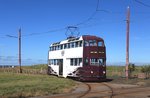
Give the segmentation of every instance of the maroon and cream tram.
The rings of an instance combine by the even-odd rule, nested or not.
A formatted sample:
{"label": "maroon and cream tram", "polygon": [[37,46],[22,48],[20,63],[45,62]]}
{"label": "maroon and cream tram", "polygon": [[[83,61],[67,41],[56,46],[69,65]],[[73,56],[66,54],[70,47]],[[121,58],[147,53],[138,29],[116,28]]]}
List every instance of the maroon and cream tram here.
{"label": "maroon and cream tram", "polygon": [[59,42],[53,43],[50,45],[50,49],[48,53],[48,74],[60,76],[65,77],[70,77],[75,78],[82,81],[94,81],[105,80],[106,78],[106,51],[104,41],[102,38],[96,36],[88,35],[82,35],[84,36],[76,37],[78,38],[72,37],[68,38],[65,40]]}

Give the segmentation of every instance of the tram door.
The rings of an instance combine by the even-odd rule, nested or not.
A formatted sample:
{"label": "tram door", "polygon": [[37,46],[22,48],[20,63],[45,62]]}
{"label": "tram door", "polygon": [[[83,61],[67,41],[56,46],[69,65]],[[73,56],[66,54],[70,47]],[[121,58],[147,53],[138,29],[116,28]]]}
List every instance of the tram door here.
{"label": "tram door", "polygon": [[60,59],[59,62],[59,75],[63,75],[63,59]]}

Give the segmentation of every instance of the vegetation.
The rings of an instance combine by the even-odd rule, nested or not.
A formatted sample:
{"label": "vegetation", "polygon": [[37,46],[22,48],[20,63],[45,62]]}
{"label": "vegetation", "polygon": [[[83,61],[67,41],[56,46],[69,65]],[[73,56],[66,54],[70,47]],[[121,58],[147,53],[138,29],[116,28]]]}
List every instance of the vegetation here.
{"label": "vegetation", "polygon": [[129,78],[132,78],[132,73],[136,70],[136,66],[135,65],[130,63],[128,67],[129,72],[128,70],[129,76]]}
{"label": "vegetation", "polygon": [[[130,64],[129,67],[129,76],[130,76],[128,80],[125,78],[125,66],[107,66],[107,78],[113,79],[112,83],[128,84],[133,84],[143,86],[150,86],[150,65],[142,66],[135,66],[134,64]],[[141,72],[146,74],[146,78],[138,78],[138,75],[142,73]]]}
{"label": "vegetation", "polygon": [[44,69],[42,70],[46,69],[47,71],[48,65],[46,64],[38,64],[36,65],[28,66],[24,66],[21,68],[30,69]]}
{"label": "vegetation", "polygon": [[[37,64],[39,65],[25,66],[21,66],[22,72],[22,73],[27,74],[47,74],[48,65],[46,64]],[[0,72],[5,72],[16,73],[20,73],[20,68],[21,67],[17,66],[13,68],[12,67],[4,68],[0,68]]]}
{"label": "vegetation", "polygon": [[146,73],[150,73],[150,65],[146,65],[141,67],[141,72]]}
{"label": "vegetation", "polygon": [[[11,97],[25,97],[40,96],[53,94],[62,93],[66,88],[70,88],[75,85],[75,82],[72,80],[67,79],[63,78],[59,78],[52,76],[46,75],[46,72],[45,74],[41,74],[41,70],[47,70],[47,64],[39,64],[41,65],[26,66],[22,66],[23,72],[22,74],[18,73],[19,68],[4,68],[0,69],[0,98]],[[150,87],[150,79],[146,79],[141,80],[136,78],[129,79],[127,82],[125,78],[123,78],[125,75],[125,66],[107,66],[107,78],[110,78],[115,79],[111,82],[118,83],[122,83],[135,84],[142,81],[146,83],[146,87],[148,84]],[[148,73],[150,76],[150,65],[144,66],[136,66],[132,64],[130,65],[129,66],[129,70],[131,73],[132,74],[137,74],[141,72]]]}
{"label": "vegetation", "polygon": [[145,74],[146,78],[150,78],[150,65],[146,65],[148,66],[142,66],[141,68],[141,72],[143,72]]}
{"label": "vegetation", "polygon": [[74,81],[68,79],[62,78],[58,78],[53,76],[43,75],[20,74],[12,73],[2,73],[1,71],[0,76],[0,97],[26,97],[39,96],[53,94],[62,93],[64,88],[70,88],[74,85],[75,85]]}
{"label": "vegetation", "polygon": [[[125,66],[107,66],[107,77],[125,77]],[[129,67],[129,76],[132,77],[135,75],[137,76],[139,72],[140,73],[143,72],[143,73],[150,74],[150,65],[143,66],[145,65],[141,66],[137,66],[134,64],[129,64],[128,69]]]}

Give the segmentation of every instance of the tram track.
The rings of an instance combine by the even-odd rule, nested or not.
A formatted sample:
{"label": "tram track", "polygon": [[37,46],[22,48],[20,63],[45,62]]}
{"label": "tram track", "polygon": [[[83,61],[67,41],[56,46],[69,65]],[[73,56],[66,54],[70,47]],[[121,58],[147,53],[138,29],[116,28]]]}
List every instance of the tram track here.
{"label": "tram track", "polygon": [[123,95],[121,96],[125,95],[136,94],[136,93],[147,92],[149,91],[150,94],[150,88],[149,90],[145,89],[149,87],[139,87],[137,88],[132,89],[134,88],[132,88],[128,89],[130,88],[117,90],[113,93],[114,98],[116,96],[118,96]]}
{"label": "tram track", "polygon": [[[142,87],[128,88],[114,88],[108,84],[106,83],[102,83],[98,85],[100,86],[104,86],[109,89],[105,90],[99,91],[94,92],[96,91],[93,91],[94,86],[93,88],[92,84],[87,83],[83,83],[87,86],[88,89],[84,92],[82,92],[82,95],[80,92],[80,96],[76,97],[79,98],[116,98],[114,97],[120,98],[117,96],[129,95],[136,94],[134,93],[148,92],[147,88],[148,89],[150,89],[149,87]],[[150,90],[149,91],[150,93]]]}
{"label": "tram track", "polygon": [[[135,95],[139,93],[143,93],[148,92],[146,93],[149,94],[150,92],[150,87],[126,87],[126,88],[122,86],[114,87],[116,86],[108,83],[87,83],[87,82],[85,83],[83,82],[78,84],[81,84],[77,86],[80,87],[75,89],[79,89],[77,91],[69,93],[63,94],[55,95],[48,97],[44,97],[47,98],[122,98],[122,96],[131,96]],[[150,95],[148,95],[146,96],[148,97],[140,97],[143,98],[150,98]],[[126,97],[129,98],[134,98],[132,97]],[[136,98],[141,98],[139,97],[133,97]]]}
{"label": "tram track", "polygon": [[83,83],[87,86],[87,90],[84,92],[79,96],[76,98],[86,98],[86,97],[91,95],[89,94],[93,94],[100,93],[102,94],[102,93],[105,94],[108,92],[111,93],[110,96],[110,98],[113,98],[113,94],[114,96],[113,92],[114,92],[112,87],[105,83],[100,84],[101,86],[105,86],[110,90],[106,90],[95,92],[93,92],[92,89],[93,88],[92,84],[87,83]]}
{"label": "tram track", "polygon": [[82,98],[89,93],[90,93],[91,89],[91,87],[88,83],[84,83],[87,87],[88,88],[87,91],[86,91],[81,95],[76,98]]}
{"label": "tram track", "polygon": [[113,89],[110,85],[103,83],[103,85],[104,85],[110,89],[111,93],[110,98],[113,98],[114,94],[114,90]]}

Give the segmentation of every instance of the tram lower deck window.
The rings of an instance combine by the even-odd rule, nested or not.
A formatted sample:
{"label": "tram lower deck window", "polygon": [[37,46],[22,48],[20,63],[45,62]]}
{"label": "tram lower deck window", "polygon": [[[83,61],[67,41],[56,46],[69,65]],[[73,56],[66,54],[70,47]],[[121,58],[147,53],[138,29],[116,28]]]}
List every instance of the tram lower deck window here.
{"label": "tram lower deck window", "polygon": [[59,59],[49,59],[49,63],[48,61],[49,65],[59,65]]}
{"label": "tram lower deck window", "polygon": [[82,58],[71,58],[70,61],[70,65],[73,66],[81,66],[82,64]]}

